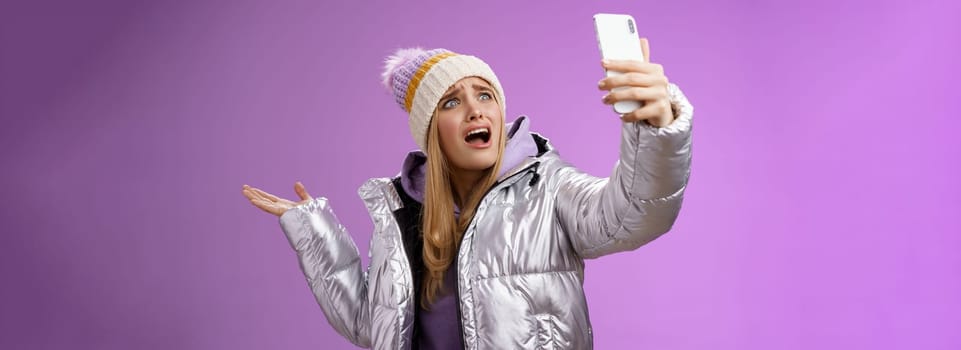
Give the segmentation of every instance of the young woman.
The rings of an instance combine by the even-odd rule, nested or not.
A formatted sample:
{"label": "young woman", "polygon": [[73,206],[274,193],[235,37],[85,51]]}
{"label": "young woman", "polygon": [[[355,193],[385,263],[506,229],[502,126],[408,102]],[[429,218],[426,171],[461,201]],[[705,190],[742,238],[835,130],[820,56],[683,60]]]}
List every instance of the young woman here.
{"label": "young woman", "polygon": [[[622,116],[620,158],[610,178],[599,178],[583,173],[560,159],[546,138],[528,131],[529,120],[524,116],[505,126],[505,99],[500,83],[489,66],[478,58],[442,50],[403,49],[387,60],[384,81],[408,116],[411,133],[420,149],[409,154],[398,177],[371,179],[358,190],[374,222],[368,270],[362,269],[358,249],[324,197],[312,198],[299,181],[293,188],[302,201],[289,201],[244,184],[242,192],[257,207],[280,217],[281,228],[297,253],[305,278],[332,327],[357,346],[381,349],[591,349],[592,333],[583,287],[584,259],[635,249],[668,231],[678,215],[690,170],[692,107],[674,84],[669,84],[661,65],[637,61],[602,62],[603,68],[627,73],[599,81],[600,90],[628,87],[605,95],[606,105],[623,100],[642,100],[644,107]],[[642,38],[641,45],[648,58],[647,42]]]}

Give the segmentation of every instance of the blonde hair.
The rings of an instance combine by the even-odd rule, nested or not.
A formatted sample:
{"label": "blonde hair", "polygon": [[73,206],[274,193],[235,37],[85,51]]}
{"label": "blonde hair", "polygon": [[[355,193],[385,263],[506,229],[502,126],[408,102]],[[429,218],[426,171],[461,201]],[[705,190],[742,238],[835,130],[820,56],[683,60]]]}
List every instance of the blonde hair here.
{"label": "blonde hair", "polygon": [[460,216],[455,219],[454,210],[454,195],[452,187],[450,169],[446,155],[442,151],[439,138],[439,129],[437,125],[438,114],[435,108],[428,130],[427,139],[427,169],[422,219],[423,237],[423,259],[426,270],[423,276],[423,282],[421,290],[421,307],[427,311],[442,289],[445,272],[456,259],[460,241],[476,210],[481,199],[497,180],[506,143],[505,126],[502,115],[499,141],[497,145],[497,156],[494,165],[486,170],[478,186],[473,187],[470,193],[463,194]]}

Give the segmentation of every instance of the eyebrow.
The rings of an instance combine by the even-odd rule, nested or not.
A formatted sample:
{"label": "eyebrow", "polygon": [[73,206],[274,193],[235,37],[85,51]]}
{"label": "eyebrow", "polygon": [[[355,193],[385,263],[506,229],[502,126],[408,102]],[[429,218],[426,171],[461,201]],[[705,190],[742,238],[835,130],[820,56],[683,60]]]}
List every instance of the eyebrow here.
{"label": "eyebrow", "polygon": [[477,84],[473,84],[472,87],[476,90],[480,91],[484,91],[493,92],[493,91],[490,87],[483,85]]}
{"label": "eyebrow", "polygon": [[[443,95],[440,100],[442,101],[446,100],[452,96],[457,94],[462,90],[458,87],[455,87],[452,91],[447,94]],[[492,92],[493,90],[489,87],[484,85],[478,84],[472,84],[472,86],[475,90],[482,91]]]}
{"label": "eyebrow", "polygon": [[446,100],[452,96],[460,92],[460,88],[458,87],[457,87],[450,92],[442,96],[440,100],[442,101]]}

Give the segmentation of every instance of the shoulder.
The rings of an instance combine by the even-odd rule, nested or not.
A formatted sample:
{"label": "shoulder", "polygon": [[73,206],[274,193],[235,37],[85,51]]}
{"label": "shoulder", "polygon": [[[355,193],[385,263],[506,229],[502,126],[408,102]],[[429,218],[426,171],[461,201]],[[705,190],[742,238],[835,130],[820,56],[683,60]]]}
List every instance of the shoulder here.
{"label": "shoulder", "polygon": [[389,213],[403,206],[400,196],[394,185],[394,180],[391,178],[371,178],[363,183],[358,190],[358,195],[364,202],[368,210],[371,214],[384,213]]}

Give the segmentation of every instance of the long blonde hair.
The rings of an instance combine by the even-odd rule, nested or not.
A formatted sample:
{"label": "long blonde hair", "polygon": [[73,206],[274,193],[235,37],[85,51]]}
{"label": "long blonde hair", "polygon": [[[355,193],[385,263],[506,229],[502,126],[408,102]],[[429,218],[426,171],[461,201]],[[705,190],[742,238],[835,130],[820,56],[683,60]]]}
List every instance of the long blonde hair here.
{"label": "long blonde hair", "polygon": [[435,300],[442,288],[445,272],[455,260],[463,234],[474,215],[478,205],[483,196],[493,185],[497,179],[506,143],[505,127],[502,116],[496,161],[493,166],[487,169],[481,179],[479,184],[461,198],[463,205],[460,209],[460,216],[455,219],[454,210],[454,198],[448,161],[441,148],[439,130],[437,123],[438,115],[436,108],[428,130],[427,141],[427,171],[422,219],[423,237],[423,259],[426,269],[421,290],[421,307],[426,310]]}

